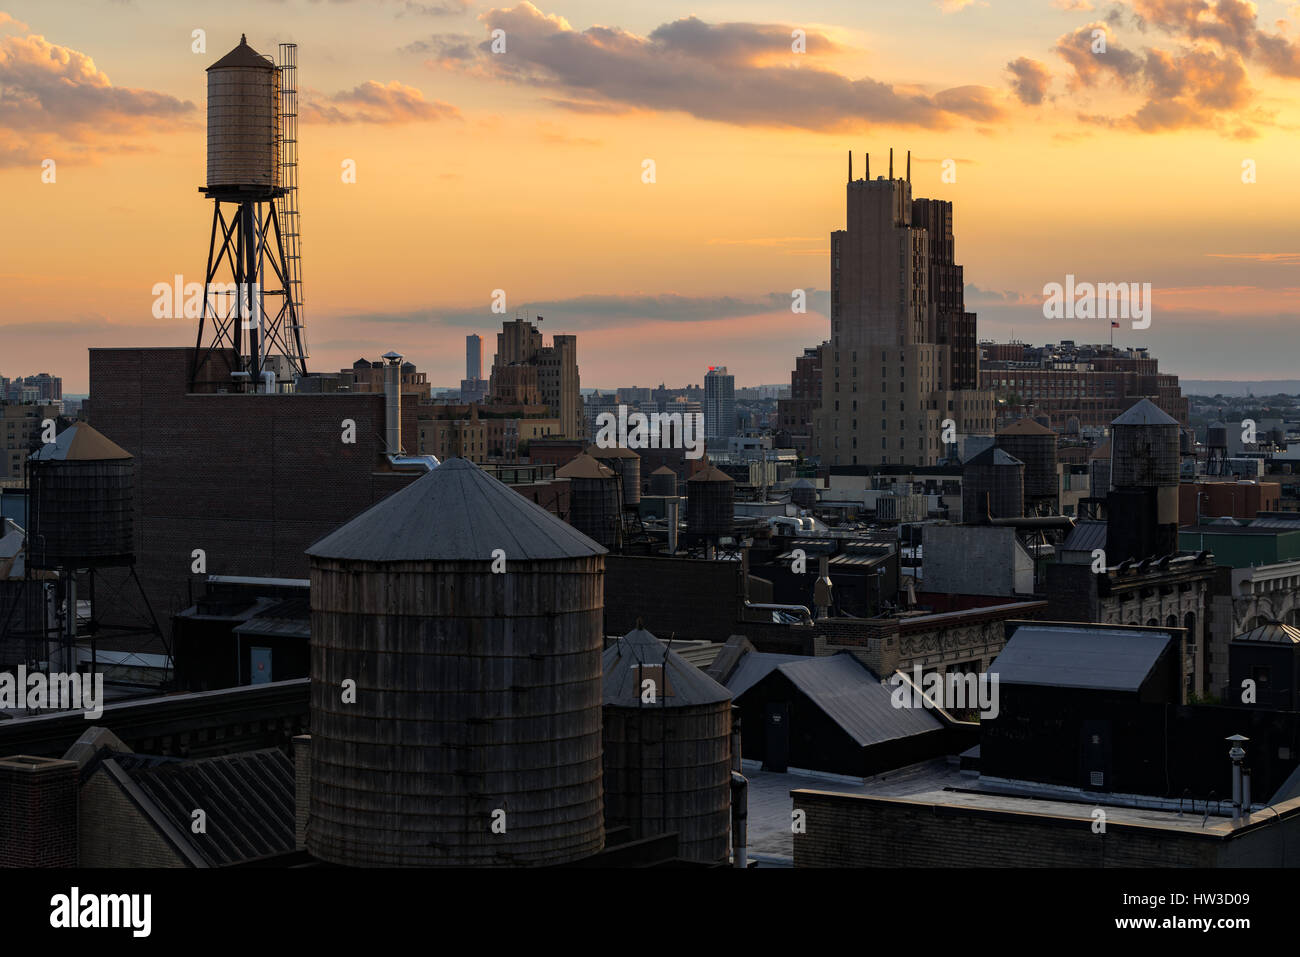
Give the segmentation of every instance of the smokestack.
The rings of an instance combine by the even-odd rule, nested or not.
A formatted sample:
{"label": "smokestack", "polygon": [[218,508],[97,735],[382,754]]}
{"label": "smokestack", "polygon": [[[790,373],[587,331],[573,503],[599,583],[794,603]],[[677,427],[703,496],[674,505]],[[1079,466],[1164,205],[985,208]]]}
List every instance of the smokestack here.
{"label": "smokestack", "polygon": [[679,500],[668,500],[667,505],[667,539],[668,554],[672,555],[676,554],[678,542],[678,522]]}
{"label": "smokestack", "polygon": [[853,180],[852,171],[852,153],[850,149],[848,152],[848,181],[850,184]]}
{"label": "smokestack", "polygon": [[388,362],[384,369],[385,415],[385,438],[386,452],[391,455],[402,455],[401,426],[401,362],[403,356],[395,352],[390,352],[381,357]]}
{"label": "smokestack", "polygon": [[910,150],[907,151],[906,170],[906,179],[910,186]]}
{"label": "smokestack", "polygon": [[864,153],[864,163],[865,161],[864,177],[866,181],[870,181],[869,153]]}
{"label": "smokestack", "polygon": [[893,178],[893,148],[890,148],[889,159],[889,178],[892,182]]}

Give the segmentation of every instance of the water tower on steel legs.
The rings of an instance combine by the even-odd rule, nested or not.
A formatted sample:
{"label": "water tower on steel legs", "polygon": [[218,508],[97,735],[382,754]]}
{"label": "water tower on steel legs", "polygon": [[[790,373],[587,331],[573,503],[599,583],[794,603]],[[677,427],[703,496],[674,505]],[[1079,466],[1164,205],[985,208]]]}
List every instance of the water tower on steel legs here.
{"label": "water tower on steel legs", "polygon": [[[285,391],[306,371],[307,351],[302,311],[297,184],[296,44],[280,44],[280,65],[255,51],[242,36],[239,45],[208,68],[207,178],[200,191],[214,203],[204,288],[204,299],[189,382],[193,390],[197,381],[231,375],[232,381],[263,392]],[[224,349],[234,356],[234,368],[204,369]]]}

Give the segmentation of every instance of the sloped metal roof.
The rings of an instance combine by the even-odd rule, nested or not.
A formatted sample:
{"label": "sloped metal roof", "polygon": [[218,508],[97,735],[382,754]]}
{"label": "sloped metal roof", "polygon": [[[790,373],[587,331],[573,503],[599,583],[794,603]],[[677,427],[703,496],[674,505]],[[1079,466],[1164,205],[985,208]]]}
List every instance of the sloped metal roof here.
{"label": "sloped metal roof", "polygon": [[[603,704],[631,708],[654,707],[684,707],[713,704],[732,700],[732,693],[644,629],[635,629],[617,640],[604,651],[602,660],[603,672]],[[642,702],[641,672],[637,665],[663,665],[667,672],[654,705]]]}
{"label": "sloped metal roof", "polygon": [[998,683],[1101,690],[1138,691],[1173,637],[1168,633],[1107,628],[1027,625],[1017,629],[1004,649],[989,668],[989,673],[998,675]]}
{"label": "sloped metal roof", "polygon": [[[862,747],[928,732],[942,727],[942,722],[926,708],[894,707],[891,688],[883,684],[878,677],[847,653],[818,657],[779,655],[762,655],[763,660],[753,663],[746,675],[745,665],[762,653],[751,653],[744,658],[728,684],[738,700],[744,692],[737,687],[747,681],[744,691],[774,671],[779,671],[814,704]],[[748,680],[761,669],[762,674],[752,681]]]}
{"label": "sloped metal roof", "polygon": [[1111,422],[1112,425],[1128,426],[1149,425],[1178,425],[1177,421],[1163,411],[1149,399],[1143,398]]}
{"label": "sloped metal roof", "polygon": [[1043,435],[1055,437],[1057,433],[1026,415],[998,431],[997,435]]}
{"label": "sloped metal roof", "polygon": [[32,454],[31,459],[42,461],[97,461],[131,459],[131,455],[88,424],[79,422],[66,429],[56,437],[55,441],[44,444]]}
{"label": "sloped metal roof", "polygon": [[560,519],[462,458],[452,458],[330,533],[306,550],[308,556],[374,562],[423,561],[490,561],[494,550],[503,549],[508,560],[557,560],[606,554],[606,549]]}
{"label": "sloped metal roof", "polygon": [[1078,522],[1068,535],[1061,547],[1062,551],[1089,551],[1106,548],[1108,526],[1106,521],[1083,520]]}
{"label": "sloped metal roof", "polygon": [[[277,747],[262,750],[194,760],[179,760],[136,755],[114,754],[109,760],[115,761],[153,805],[156,812],[185,836],[197,854],[211,866],[223,866],[294,851],[295,842],[294,769],[288,758]],[[205,811],[206,833],[194,834],[191,827],[194,809]]]}
{"label": "sloped metal roof", "polygon": [[688,483],[719,482],[734,483],[734,479],[729,475],[712,464],[707,464],[688,479]]}
{"label": "sloped metal roof", "polygon": [[227,54],[206,69],[209,70],[239,67],[249,67],[261,69],[275,69],[274,64],[247,44],[246,35],[241,35],[240,43]]}
{"label": "sloped metal roof", "polygon": [[639,459],[640,457],[636,452],[623,446],[617,445],[606,448],[593,444],[584,449],[584,454],[599,460],[622,458],[630,458]]}
{"label": "sloped metal roof", "polygon": [[726,685],[735,698],[739,698],[744,692],[767,676],[770,672],[784,663],[804,660],[805,656],[751,651],[745,654],[727,678]]}
{"label": "sloped metal roof", "polygon": [[573,458],[570,462],[555,472],[556,478],[609,479],[614,478],[615,474],[610,468],[604,465],[588,454],[582,453]]}
{"label": "sloped metal roof", "polygon": [[1239,635],[1232,640],[1282,644],[1300,644],[1300,629],[1277,621],[1272,621],[1264,624],[1254,629]]}
{"label": "sloped metal roof", "polygon": [[1015,466],[1025,464],[1002,449],[991,446],[965,461],[964,465],[972,465]]}

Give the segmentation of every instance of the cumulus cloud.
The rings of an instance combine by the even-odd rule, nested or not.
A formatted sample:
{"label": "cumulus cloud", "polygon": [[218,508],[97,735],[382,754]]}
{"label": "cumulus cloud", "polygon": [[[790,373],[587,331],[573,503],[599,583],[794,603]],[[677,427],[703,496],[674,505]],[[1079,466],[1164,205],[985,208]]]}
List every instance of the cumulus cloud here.
{"label": "cumulus cloud", "polygon": [[763,126],[822,130],[849,129],[873,122],[943,129],[963,120],[990,121],[1002,116],[995,91],[983,87],[963,86],[934,93],[903,89],[869,78],[855,79],[832,70],[818,56],[842,51],[829,35],[806,29],[806,53],[792,54],[791,26],[774,24],[709,23],[692,16],[663,24],[644,36],[616,27],[594,26],[578,32],[563,17],[547,14],[525,1],[510,9],[491,9],[480,18],[489,30],[504,30],[508,55],[492,54],[490,40],[478,43],[471,63],[457,44],[444,42],[432,51],[435,64],[486,77],[511,81],[544,90],[566,108],[589,112],[630,110],[681,111],[702,119],[742,126]]}
{"label": "cumulus cloud", "polygon": [[[1280,33],[1270,33],[1257,26],[1257,6],[1248,0],[1133,0],[1131,8],[1117,3],[1104,20],[1094,22],[1059,37],[1055,49],[1071,69],[1067,84],[1072,91],[1110,86],[1143,96],[1143,102],[1130,113],[1119,115],[1094,114],[1081,116],[1084,122],[1153,132],[1193,127],[1210,127],[1229,137],[1248,138],[1258,135],[1253,125],[1272,125],[1272,115],[1254,106],[1255,92],[1250,79],[1251,67],[1276,76],[1300,78],[1300,47]],[[1172,45],[1151,44],[1138,53],[1121,45],[1111,32],[1123,26],[1126,20],[1142,34],[1163,44],[1161,37],[1171,38]],[[1105,51],[1096,53],[1095,34],[1099,29],[1105,37]]]}
{"label": "cumulus cloud", "polygon": [[194,124],[195,104],[163,93],[114,85],[86,54],[50,42],[40,35],[0,36],[0,140],[6,141],[0,153],[0,166],[25,165],[45,157],[75,155],[92,158],[99,149],[121,151],[127,137],[158,130],[160,120],[178,130]]}
{"label": "cumulus cloud", "polygon": [[451,67],[457,64],[472,61],[476,55],[475,38],[469,34],[453,33],[433,34],[426,39],[415,41],[401,48],[402,52],[425,56],[429,65]]}
{"label": "cumulus cloud", "polygon": [[1006,68],[1012,75],[1012,88],[1017,98],[1026,105],[1040,105],[1043,101],[1051,81],[1051,73],[1044,64],[1024,56],[1008,63]]}
{"label": "cumulus cloud", "polygon": [[421,90],[395,81],[385,84],[370,80],[349,91],[342,91],[325,100],[309,99],[303,109],[303,118],[309,122],[399,124],[461,118],[457,108],[445,102],[426,100]]}

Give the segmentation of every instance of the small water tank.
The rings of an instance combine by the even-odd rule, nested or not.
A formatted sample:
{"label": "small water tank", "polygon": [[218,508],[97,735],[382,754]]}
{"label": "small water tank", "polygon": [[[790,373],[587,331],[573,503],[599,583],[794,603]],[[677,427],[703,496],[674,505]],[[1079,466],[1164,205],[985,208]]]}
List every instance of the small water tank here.
{"label": "small water tank", "polygon": [[207,188],[269,189],[280,186],[280,73],[277,67],[247,44],[246,37],[241,36],[239,45],[207,69],[208,82],[207,127]]}
{"label": "small water tank", "polygon": [[794,482],[791,488],[791,503],[802,508],[811,508],[818,502],[818,494],[815,486],[808,478],[800,478]]}
{"label": "small water tank", "polygon": [[619,484],[615,472],[583,452],[555,472],[555,477],[569,480],[570,524],[605,548],[614,548],[617,544],[621,521],[622,505],[619,494]]}
{"label": "small water tank", "polygon": [[967,461],[963,466],[962,487],[962,521],[967,524],[980,524],[991,518],[1019,518],[1024,516],[1024,464],[1000,448],[990,447]]}
{"label": "small water tank", "polygon": [[650,495],[658,497],[672,497],[678,495],[678,477],[672,469],[665,465],[652,472],[649,478]]}
{"label": "small water tank", "polygon": [[614,471],[619,477],[622,488],[622,499],[624,506],[633,507],[639,505],[641,497],[641,458],[635,451],[621,446],[615,446],[608,449],[593,445],[586,450],[587,454]]}
{"label": "small water tank", "polygon": [[1114,488],[1129,488],[1178,485],[1180,478],[1179,427],[1177,422],[1148,399],[1142,399],[1112,422],[1112,460],[1111,483]]}
{"label": "small water tank", "polygon": [[30,457],[30,500],[27,532],[28,564],[38,569],[77,568],[128,564],[134,552],[133,518],[134,459],[128,453],[86,423],[76,423],[59,434],[54,442],[45,444]]}
{"label": "small water tank", "polygon": [[628,826],[633,840],[673,831],[677,833],[680,857],[703,862],[725,862],[728,852],[731,771],[730,764],[731,693],[642,628],[615,640],[603,655],[603,757],[606,827]]}
{"label": "small water tank", "polygon": [[687,482],[688,511],[687,520],[687,535],[713,539],[732,535],[734,528],[734,479],[710,463],[694,474]]}
{"label": "small water tank", "polygon": [[996,446],[1024,464],[1024,494],[1031,498],[1054,498],[1058,493],[1057,460],[1057,433],[1026,416],[998,431],[995,441]]}

